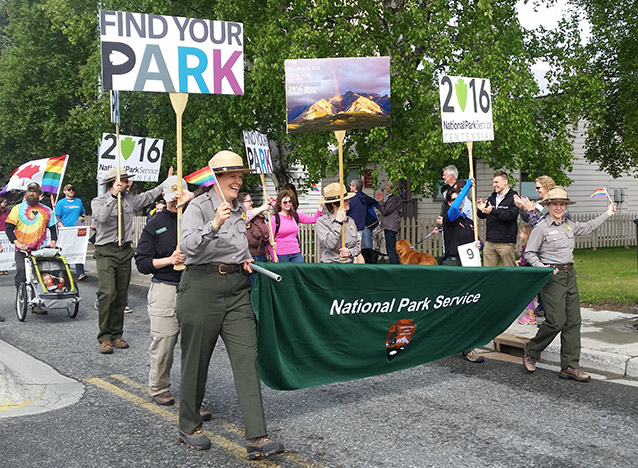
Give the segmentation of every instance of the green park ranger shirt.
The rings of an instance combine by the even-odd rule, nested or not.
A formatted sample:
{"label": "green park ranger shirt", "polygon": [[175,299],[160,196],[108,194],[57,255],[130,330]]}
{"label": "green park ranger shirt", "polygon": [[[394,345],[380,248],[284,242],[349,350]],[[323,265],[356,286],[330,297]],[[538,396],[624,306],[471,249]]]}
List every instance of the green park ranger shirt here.
{"label": "green park ranger shirt", "polygon": [[551,264],[564,264],[573,263],[574,237],[587,235],[604,223],[610,216],[605,212],[596,218],[586,222],[577,222],[563,218],[559,224],[548,215],[541,219],[531,232],[525,251],[524,256],[531,266],[540,267]]}
{"label": "green park ranger shirt", "polygon": [[[118,228],[117,213],[118,205],[117,198],[108,189],[106,193],[93,199],[91,203],[92,213],[92,222],[96,228],[96,236],[95,245],[98,246],[110,244],[118,242]],[[162,192],[162,187],[161,185],[151,190],[138,194],[132,194],[127,191],[121,193],[123,218],[122,243],[131,242],[132,238],[134,211],[140,209],[154,201]]]}
{"label": "green park ranger shirt", "polygon": [[212,188],[209,192],[202,194],[191,201],[184,213],[180,222],[181,231],[180,242],[180,248],[185,256],[185,265],[224,264],[242,264],[245,260],[252,259],[248,249],[248,243],[246,235],[246,213],[244,207],[234,199],[231,204],[231,215],[219,229],[214,229],[210,222],[215,218],[217,209],[223,201]]}

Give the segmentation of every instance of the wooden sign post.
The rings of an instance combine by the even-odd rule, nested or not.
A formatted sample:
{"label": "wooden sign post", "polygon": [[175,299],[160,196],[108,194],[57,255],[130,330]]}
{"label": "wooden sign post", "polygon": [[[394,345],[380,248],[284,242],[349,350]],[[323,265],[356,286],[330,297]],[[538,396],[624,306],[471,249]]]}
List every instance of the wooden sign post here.
{"label": "wooden sign post", "polygon": [[[345,136],[345,130],[338,130],[334,132],[338,143],[339,169],[340,199],[340,209],[344,209],[344,194],[342,190],[344,186],[343,163],[343,143]],[[345,225],[346,224],[342,223],[341,230],[341,247],[345,249]]]}
{"label": "wooden sign post", "polygon": [[[177,161],[177,180],[178,192],[181,196],[183,187],[182,186],[182,116],[188,101],[188,93],[169,93],[172,106],[176,115],[176,133],[177,145],[176,149]],[[180,224],[180,220],[182,213],[182,206],[177,207],[177,243],[176,250],[180,250],[180,239],[181,233]],[[185,268],[184,264],[176,264],[173,268],[177,271],[181,271]]]}

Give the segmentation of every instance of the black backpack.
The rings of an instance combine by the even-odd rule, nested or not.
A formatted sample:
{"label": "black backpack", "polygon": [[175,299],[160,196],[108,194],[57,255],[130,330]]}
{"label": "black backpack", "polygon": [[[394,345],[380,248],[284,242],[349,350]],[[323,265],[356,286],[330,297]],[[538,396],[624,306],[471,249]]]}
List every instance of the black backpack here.
{"label": "black backpack", "polygon": [[[280,217],[278,212],[274,214],[275,219],[276,227],[274,234],[274,236],[276,236],[279,230],[280,226]],[[293,214],[293,218],[294,218],[297,224],[299,224],[299,216],[296,210]]]}

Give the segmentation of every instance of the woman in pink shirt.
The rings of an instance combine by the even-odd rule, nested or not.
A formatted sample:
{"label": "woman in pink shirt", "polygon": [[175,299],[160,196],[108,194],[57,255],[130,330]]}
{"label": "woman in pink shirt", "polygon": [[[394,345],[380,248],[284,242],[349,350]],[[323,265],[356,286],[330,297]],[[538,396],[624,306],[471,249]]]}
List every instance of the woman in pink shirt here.
{"label": "woman in pink shirt", "polygon": [[[290,189],[282,189],[279,193],[275,205],[275,215],[271,217],[272,231],[274,234],[274,244],[276,248],[277,257],[279,262],[304,262],[297,236],[299,231],[298,223],[311,224],[315,224],[316,220],[324,214],[320,206],[314,216],[309,216],[295,210],[295,206],[297,202],[295,195]],[[275,258],[273,254],[272,244],[269,249],[271,259]]]}

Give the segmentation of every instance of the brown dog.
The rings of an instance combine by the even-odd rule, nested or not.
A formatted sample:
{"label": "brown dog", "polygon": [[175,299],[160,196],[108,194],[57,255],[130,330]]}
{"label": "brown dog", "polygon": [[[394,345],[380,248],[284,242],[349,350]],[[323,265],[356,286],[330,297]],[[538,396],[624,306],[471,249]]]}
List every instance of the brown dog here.
{"label": "brown dog", "polygon": [[438,265],[436,258],[430,254],[418,252],[411,248],[411,244],[406,240],[398,240],[395,246],[401,264]]}

